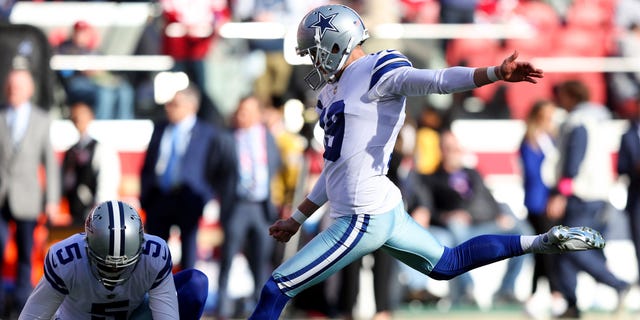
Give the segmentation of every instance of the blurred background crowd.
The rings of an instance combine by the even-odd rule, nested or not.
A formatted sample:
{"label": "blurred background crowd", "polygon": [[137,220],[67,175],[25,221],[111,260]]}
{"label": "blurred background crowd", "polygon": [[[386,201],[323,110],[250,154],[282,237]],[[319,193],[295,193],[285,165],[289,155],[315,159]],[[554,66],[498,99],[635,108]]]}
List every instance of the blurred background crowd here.
{"label": "blurred background crowd", "polygon": [[[540,233],[557,223],[588,225],[603,231],[610,242],[604,252],[563,257],[523,257],[480,269],[445,283],[430,280],[393,260],[382,251],[366,257],[295,299],[287,313],[303,317],[392,319],[395,309],[429,305],[444,310],[454,307],[486,309],[507,306],[521,308],[533,318],[580,318],[580,310],[640,310],[637,260],[640,244],[640,0],[173,0],[143,1],[28,1],[0,0],[0,146],[0,221],[2,268],[0,318],[15,316],[42,272],[42,259],[49,244],[82,229],[84,218],[95,203],[116,198],[130,202],[144,214],[146,231],[169,240],[176,269],[198,267],[209,275],[210,293],[206,314],[217,319],[246,318],[271,270],[325,226],[327,217],[318,212],[289,244],[277,244],[268,237],[267,228],[278,217],[286,217],[310,189],[322,167],[322,133],[316,124],[315,93],[302,80],[312,66],[295,56],[295,31],[302,16],[312,8],[327,3],[343,3],[360,12],[371,34],[365,50],[399,49],[419,68],[496,65],[513,51],[546,72],[538,84],[501,83],[458,94],[407,99],[407,120],[390,163],[389,177],[403,190],[407,211],[445,245],[454,245],[482,233]],[[585,294],[597,287],[602,297]]]}

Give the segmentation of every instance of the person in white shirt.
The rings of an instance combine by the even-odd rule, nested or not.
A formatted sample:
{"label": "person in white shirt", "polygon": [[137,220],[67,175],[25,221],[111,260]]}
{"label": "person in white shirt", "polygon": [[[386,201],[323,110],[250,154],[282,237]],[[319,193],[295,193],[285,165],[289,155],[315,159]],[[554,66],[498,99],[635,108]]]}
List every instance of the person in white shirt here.
{"label": "person in white shirt", "polygon": [[444,94],[468,90],[498,81],[518,82],[523,81],[535,83],[544,73],[527,62],[517,62],[517,52],[506,58],[501,65],[485,68],[454,67],[438,70],[416,69],[399,51],[387,50],[367,55],[360,45],[369,37],[359,15],[351,8],[341,5],[325,5],[312,10],[301,21],[297,35],[299,56],[311,56],[314,69],[305,79],[314,90],[321,89],[316,108],[320,115],[320,125],[324,130],[324,167],[317,183],[290,218],[276,221],[270,228],[270,233],[277,241],[286,242],[298,231],[302,222],[327,202],[334,221],[291,258],[276,268],[262,289],[260,300],[250,318],[255,320],[278,319],[287,302],[301,291],[321,281],[358,258],[380,248],[406,264],[434,279],[445,280],[486,264],[527,253],[554,253],[576,250],[586,250],[604,247],[604,240],[599,232],[589,228],[556,226],[547,233],[535,236],[507,235],[485,235],[473,238],[453,248],[445,247],[406,213],[399,189],[386,177],[390,157],[399,131],[404,122],[406,96],[419,96],[433,93]]}
{"label": "person in white shirt", "polygon": [[208,291],[208,281],[205,274],[195,269],[186,269],[173,276],[171,255],[166,242],[159,237],[144,233],[141,218],[134,208],[122,201],[108,201],[97,205],[87,218],[84,232],[73,235],[55,244],[48,250],[44,263],[44,274],[28,299],[20,315],[19,320],[48,319],[146,319],[150,316],[154,319],[200,319]]}

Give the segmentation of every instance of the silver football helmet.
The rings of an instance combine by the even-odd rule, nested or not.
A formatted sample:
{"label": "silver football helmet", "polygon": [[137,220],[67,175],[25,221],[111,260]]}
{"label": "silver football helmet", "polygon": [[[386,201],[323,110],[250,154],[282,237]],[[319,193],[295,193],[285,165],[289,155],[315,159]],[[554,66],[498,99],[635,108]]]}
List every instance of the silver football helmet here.
{"label": "silver football helmet", "polygon": [[305,82],[314,90],[321,88],[326,82],[330,83],[336,81],[336,75],[343,67],[354,48],[365,41],[369,36],[368,31],[365,27],[360,16],[352,9],[343,5],[332,4],[321,6],[311,11],[304,17],[299,25],[297,33],[297,54],[301,56],[310,55],[314,68],[305,78]]}
{"label": "silver football helmet", "polygon": [[85,222],[85,228],[86,246],[92,272],[100,282],[106,286],[116,286],[128,280],[135,268],[141,254],[144,238],[142,221],[137,211],[129,205],[120,201],[108,201],[97,205],[88,216]]}

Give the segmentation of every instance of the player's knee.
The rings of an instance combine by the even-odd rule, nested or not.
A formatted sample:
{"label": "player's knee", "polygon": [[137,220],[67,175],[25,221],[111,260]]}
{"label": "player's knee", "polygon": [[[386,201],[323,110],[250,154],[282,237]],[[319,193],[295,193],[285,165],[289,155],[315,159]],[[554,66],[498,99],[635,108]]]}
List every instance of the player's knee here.
{"label": "player's knee", "polygon": [[456,265],[455,254],[456,248],[451,248],[445,247],[442,255],[438,261],[429,274],[429,277],[438,280],[449,280],[460,274],[459,269],[452,266]]}
{"label": "player's knee", "polygon": [[181,319],[199,319],[202,314],[208,294],[208,278],[204,273],[196,269],[187,269],[174,274],[174,280],[178,297],[178,301]]}
{"label": "player's knee", "polygon": [[266,296],[264,295],[271,297],[277,297],[284,294],[280,288],[279,288],[273,277],[270,277],[263,287],[262,290],[261,295]]}
{"label": "player's knee", "polygon": [[429,274],[429,277],[436,280],[450,280],[454,278],[454,277],[458,275],[456,274],[441,271],[434,268]]}
{"label": "player's knee", "polygon": [[208,278],[202,271],[195,269],[187,269],[174,274],[174,281],[177,291],[180,292],[183,288],[195,293],[198,293],[198,296],[205,295],[205,298],[208,291]]}

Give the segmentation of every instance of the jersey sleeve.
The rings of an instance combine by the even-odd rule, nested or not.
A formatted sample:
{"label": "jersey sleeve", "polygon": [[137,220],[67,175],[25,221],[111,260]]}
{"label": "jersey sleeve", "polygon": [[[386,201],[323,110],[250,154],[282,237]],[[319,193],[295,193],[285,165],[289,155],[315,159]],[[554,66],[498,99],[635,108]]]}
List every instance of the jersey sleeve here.
{"label": "jersey sleeve", "polygon": [[149,292],[149,306],[151,310],[153,319],[163,320],[164,319],[179,319],[179,311],[177,295],[174,281],[170,272],[169,275],[165,277],[152,288]]}
{"label": "jersey sleeve", "polygon": [[471,89],[476,88],[473,78],[475,68],[461,67],[455,67],[440,69],[420,69],[414,68],[407,58],[399,52],[395,50],[388,50],[377,53],[378,58],[373,68],[369,86],[368,98],[373,100],[385,97],[390,95],[419,96],[436,93],[437,94],[446,94],[454,92],[466,91]]}
{"label": "jersey sleeve", "polygon": [[142,253],[143,257],[144,271],[154,278],[152,280],[152,284],[150,289],[153,289],[162,283],[166,279],[171,277],[173,265],[170,251],[166,242],[162,239],[156,236],[145,234],[145,241]]}
{"label": "jersey sleeve", "polygon": [[55,288],[51,286],[46,278],[42,278],[40,280],[30,295],[23,309],[20,314],[19,320],[48,319],[47,320],[51,319],[59,307],[62,303],[66,296]]}
{"label": "jersey sleeve", "polygon": [[148,280],[152,282],[149,292],[149,305],[154,319],[178,319],[178,306],[177,295],[172,274],[172,261],[170,251],[168,245],[163,239],[153,235],[145,234],[145,240],[142,253],[144,266],[141,270],[149,275]]}
{"label": "jersey sleeve", "polygon": [[[58,292],[64,295],[69,294],[69,289],[65,280],[65,274],[67,265],[62,263],[56,255],[56,252],[64,252],[57,246],[53,246],[47,252],[44,263],[44,278],[50,286]],[[79,251],[79,245],[75,243],[64,248],[69,250],[67,252]]]}

